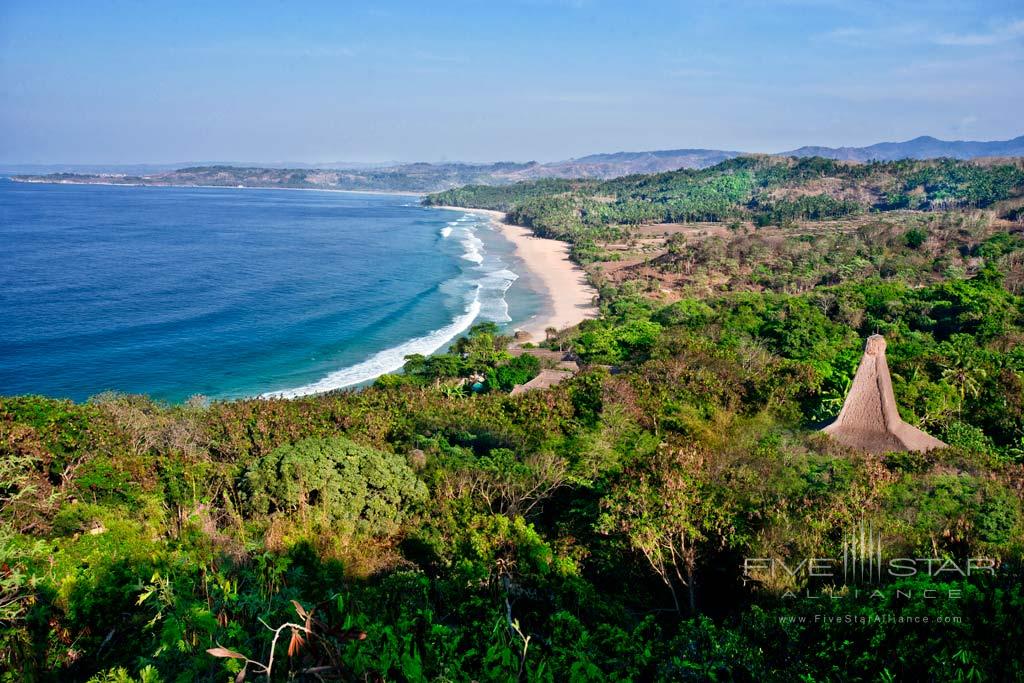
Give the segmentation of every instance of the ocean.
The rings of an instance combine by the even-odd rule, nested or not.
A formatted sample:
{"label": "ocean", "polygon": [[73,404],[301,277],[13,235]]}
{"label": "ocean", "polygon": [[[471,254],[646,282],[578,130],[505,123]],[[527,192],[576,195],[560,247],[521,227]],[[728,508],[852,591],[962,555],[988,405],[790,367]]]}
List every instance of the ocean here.
{"label": "ocean", "polygon": [[143,394],[177,403],[197,394],[214,400],[256,396],[298,396],[365,384],[383,373],[400,369],[407,354],[440,351],[475,322],[494,321],[508,332],[544,308],[546,298],[507,242],[482,216],[423,207],[412,196],[267,189],[140,187],[17,183],[0,178],[0,317],[0,395],[38,394],[82,400],[106,391]]}

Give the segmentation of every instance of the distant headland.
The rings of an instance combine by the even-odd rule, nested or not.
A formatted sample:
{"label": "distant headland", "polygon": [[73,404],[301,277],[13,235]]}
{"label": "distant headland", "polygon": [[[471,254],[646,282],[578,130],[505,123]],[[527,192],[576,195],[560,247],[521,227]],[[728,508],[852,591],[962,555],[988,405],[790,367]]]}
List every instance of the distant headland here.
{"label": "distant headland", "polygon": [[[373,164],[346,162],[327,163],[318,166],[307,164],[251,164],[225,163],[194,165],[149,165],[112,166],[37,165],[5,169],[15,181],[75,184],[115,184],[119,185],[245,187],[364,191],[434,192],[467,185],[503,185],[546,178],[579,179],[611,179],[630,175],[656,173],[685,169],[703,169],[749,153],[737,151],[688,148],[682,149],[591,154],[583,157],[545,163],[533,161],[522,162],[466,163],[462,162]],[[837,147],[805,146],[774,156],[809,157],[813,156],[855,162],[943,158],[966,160],[987,157],[1024,157],[1024,139],[1023,135],[1006,141],[945,141],[926,135],[902,142],[884,142],[862,147]]]}

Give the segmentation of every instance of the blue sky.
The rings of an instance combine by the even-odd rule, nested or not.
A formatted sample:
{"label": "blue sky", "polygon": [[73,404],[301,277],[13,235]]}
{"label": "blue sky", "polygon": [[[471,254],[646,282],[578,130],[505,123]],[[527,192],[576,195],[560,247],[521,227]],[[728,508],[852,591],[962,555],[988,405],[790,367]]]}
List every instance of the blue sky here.
{"label": "blue sky", "polygon": [[927,134],[943,138],[1002,139],[1024,134],[1024,4],[1019,2],[816,0],[709,2],[631,2],[516,0],[385,2],[66,2],[0,0],[0,163],[114,163],[200,160],[303,161],[368,160],[551,160],[608,151],[697,147],[776,152],[806,144],[860,145]]}

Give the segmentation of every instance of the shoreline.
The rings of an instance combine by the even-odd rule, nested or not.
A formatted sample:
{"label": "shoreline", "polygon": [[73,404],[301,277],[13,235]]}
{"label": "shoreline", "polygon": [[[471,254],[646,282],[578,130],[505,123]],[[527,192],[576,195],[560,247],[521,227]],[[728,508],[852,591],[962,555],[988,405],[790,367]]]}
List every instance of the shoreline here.
{"label": "shoreline", "polygon": [[34,180],[21,179],[10,176],[0,176],[11,182],[29,184],[62,185],[87,186],[92,185],[103,186],[126,187],[175,188],[252,190],[269,190],[312,191],[357,194],[388,195],[416,197],[423,197],[429,194],[425,192],[390,190],[353,190],[310,187],[306,188],[292,187],[258,186],[171,184],[101,182],[85,182]]}
{"label": "shoreline", "polygon": [[530,229],[505,222],[505,212],[453,206],[437,206],[433,208],[471,213],[489,218],[493,228],[498,231],[515,246],[515,252],[534,277],[544,285],[544,294],[549,304],[548,309],[523,322],[519,328],[532,336],[528,341],[535,343],[545,341],[547,328],[554,327],[560,331],[577,325],[584,320],[598,316],[598,309],[594,302],[598,293],[590,283],[584,271],[569,259],[569,245],[559,240],[537,237]]}
{"label": "shoreline", "polygon": [[[510,266],[524,277],[517,292],[528,296],[530,305],[514,311],[517,320],[504,328],[525,331],[530,337],[513,341],[512,347],[527,342],[544,342],[547,328],[562,330],[574,327],[586,319],[596,317],[600,312],[594,304],[597,294],[583,269],[569,259],[570,244],[559,240],[537,237],[530,229],[509,224],[504,212],[453,206],[425,207],[405,199],[395,200],[390,204],[422,208],[435,208],[480,217],[465,225],[473,225],[471,232],[477,232],[483,226],[491,229],[480,235],[497,241],[493,246],[504,259],[507,268],[519,258],[522,267]],[[252,383],[216,379],[201,390],[223,399],[248,398],[291,397],[328,392],[363,385],[381,375],[397,371],[409,353],[432,354],[441,350],[468,328],[480,313],[480,301],[474,301],[475,309],[469,309],[444,326],[374,351],[370,349],[365,358],[340,368],[335,367],[308,380],[300,376],[280,389],[270,375]],[[169,185],[150,186],[225,189],[325,191],[358,194],[391,194],[415,197],[418,193],[376,192],[280,187]],[[56,183],[37,181],[17,181],[10,179],[15,182],[53,186],[59,184],[92,184],[138,186],[124,183]],[[479,244],[477,240],[462,239],[467,252],[464,257],[474,254],[471,242]],[[179,391],[173,384],[156,384],[161,391]],[[450,214],[434,214],[442,222],[456,219]],[[508,272],[504,277],[509,285],[515,276]],[[149,381],[144,391],[155,391],[153,383]]]}

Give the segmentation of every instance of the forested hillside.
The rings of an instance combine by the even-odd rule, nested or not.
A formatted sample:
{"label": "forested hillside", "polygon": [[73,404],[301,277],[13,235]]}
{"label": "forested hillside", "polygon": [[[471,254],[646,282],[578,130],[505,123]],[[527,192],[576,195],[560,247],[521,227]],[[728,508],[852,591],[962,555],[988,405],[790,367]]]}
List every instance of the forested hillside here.
{"label": "forested hillside", "polygon": [[[581,373],[548,390],[508,394],[549,361],[507,351],[508,339],[492,326],[477,326],[447,353],[409,359],[405,373],[385,376],[369,389],[305,398],[159,405],[143,397],[104,395],[82,404],[36,397],[0,398],[0,582],[0,649],[4,680],[242,680],[283,680],[778,681],[1019,680],[1024,673],[1024,335],[1024,236],[1016,203],[1023,181],[1019,164],[984,166],[947,161],[867,164],[740,158],[709,169],[597,182],[545,181],[498,188],[470,187],[430,197],[430,202],[505,209],[512,219],[570,242],[600,288],[602,316],[542,342],[578,361]],[[901,417],[950,445],[932,452],[868,455],[838,446],[816,430],[838,413],[869,334],[883,333]],[[928,558],[917,572],[876,582],[812,576],[807,558],[844,558],[856,529],[870,529],[889,557]]]}
{"label": "forested hillside", "polygon": [[508,211],[513,222],[531,227],[546,236],[571,237],[582,232],[603,235],[621,225],[703,221],[724,222],[749,220],[758,225],[783,225],[800,219],[821,220],[896,209],[938,210],[952,208],[978,208],[1024,194],[1024,166],[1019,162],[986,165],[950,160],[881,162],[862,164],[834,161],[817,157],[801,159],[745,156],[732,159],[704,170],[683,170],[653,175],[630,176],[608,181],[548,180],[502,186],[468,186],[428,196],[427,204],[464,206]]}

